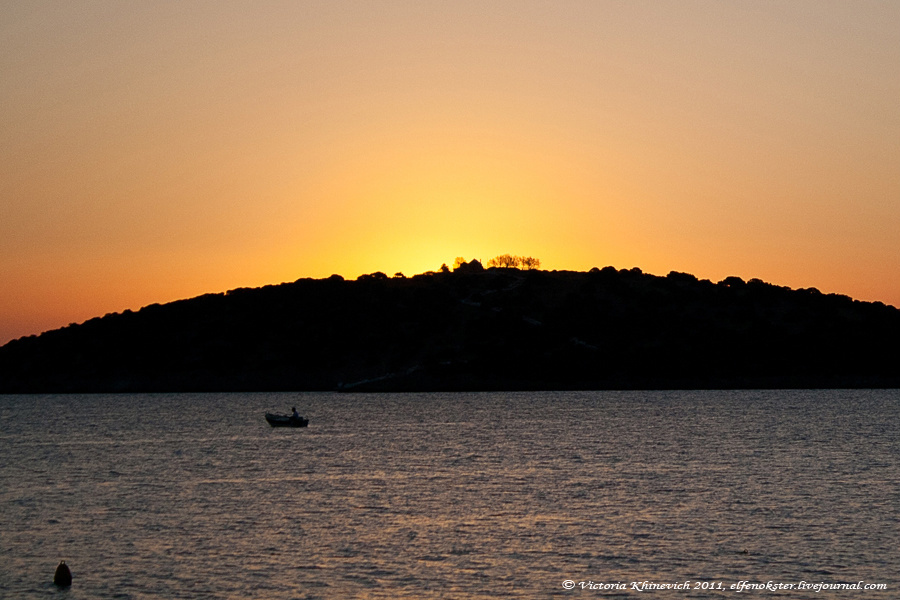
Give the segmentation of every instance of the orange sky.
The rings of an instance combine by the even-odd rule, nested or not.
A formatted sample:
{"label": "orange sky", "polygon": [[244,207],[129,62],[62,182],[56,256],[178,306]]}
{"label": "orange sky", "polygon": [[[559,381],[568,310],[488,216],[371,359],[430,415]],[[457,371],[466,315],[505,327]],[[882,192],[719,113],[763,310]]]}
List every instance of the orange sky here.
{"label": "orange sky", "polygon": [[717,281],[731,275],[900,304],[900,4],[892,1],[672,2],[547,1],[273,2],[33,2],[4,3],[0,31],[0,342],[111,312],[213,292],[338,273],[350,278],[372,271],[419,273],[461,257],[487,259],[503,253],[537,256],[545,268],[582,270],[610,265],[664,275],[674,269]]}

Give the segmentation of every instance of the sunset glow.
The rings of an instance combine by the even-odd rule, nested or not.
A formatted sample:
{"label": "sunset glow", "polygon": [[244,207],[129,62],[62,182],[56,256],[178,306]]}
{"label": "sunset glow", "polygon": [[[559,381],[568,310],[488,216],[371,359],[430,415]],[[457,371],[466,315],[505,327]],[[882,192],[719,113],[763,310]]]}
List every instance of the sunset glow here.
{"label": "sunset glow", "polygon": [[338,273],[348,278],[375,271],[412,275],[451,264],[456,256],[486,260],[504,252],[539,257],[545,269],[583,270],[610,265],[664,275],[674,269],[717,281],[732,275],[900,305],[900,2],[695,2],[392,2],[303,1],[134,3],[78,1],[6,3],[0,28],[0,342],[110,313],[202,294]]}

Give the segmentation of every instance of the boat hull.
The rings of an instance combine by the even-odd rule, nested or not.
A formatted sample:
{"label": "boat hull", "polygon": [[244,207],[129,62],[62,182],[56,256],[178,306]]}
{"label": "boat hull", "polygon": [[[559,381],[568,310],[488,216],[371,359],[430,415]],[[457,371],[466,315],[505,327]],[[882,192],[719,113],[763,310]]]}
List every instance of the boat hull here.
{"label": "boat hull", "polygon": [[285,415],[279,415],[270,413],[266,413],[265,416],[267,422],[273,427],[308,427],[309,420],[302,417],[298,419]]}

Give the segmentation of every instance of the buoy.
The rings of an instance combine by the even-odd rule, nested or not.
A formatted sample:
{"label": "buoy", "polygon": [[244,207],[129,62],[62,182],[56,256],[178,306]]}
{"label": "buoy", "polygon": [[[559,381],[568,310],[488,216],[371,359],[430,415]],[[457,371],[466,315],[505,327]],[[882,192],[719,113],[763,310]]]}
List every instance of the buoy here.
{"label": "buoy", "polygon": [[54,577],[54,584],[61,587],[71,586],[72,582],[72,575],[70,570],[64,561],[61,561],[59,565],[57,566]]}

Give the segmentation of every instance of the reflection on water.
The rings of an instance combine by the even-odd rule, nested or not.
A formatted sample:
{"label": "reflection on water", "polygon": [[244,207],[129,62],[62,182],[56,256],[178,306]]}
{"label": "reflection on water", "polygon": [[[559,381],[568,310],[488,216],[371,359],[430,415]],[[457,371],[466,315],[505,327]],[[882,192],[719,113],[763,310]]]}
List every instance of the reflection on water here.
{"label": "reflection on water", "polygon": [[[627,392],[363,395],[285,394],[73,396],[0,396],[0,597],[31,598],[402,598],[735,597],[728,587],[739,582],[882,582],[888,590],[749,592],[795,598],[900,598],[900,553],[896,546],[900,496],[900,391]],[[658,591],[563,589],[563,582],[723,582],[725,590]],[[311,420],[309,429],[271,429],[262,418],[266,409],[282,412],[295,403]],[[76,579],[64,593],[52,587],[52,573],[59,559],[66,559]]]}

